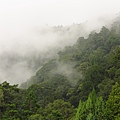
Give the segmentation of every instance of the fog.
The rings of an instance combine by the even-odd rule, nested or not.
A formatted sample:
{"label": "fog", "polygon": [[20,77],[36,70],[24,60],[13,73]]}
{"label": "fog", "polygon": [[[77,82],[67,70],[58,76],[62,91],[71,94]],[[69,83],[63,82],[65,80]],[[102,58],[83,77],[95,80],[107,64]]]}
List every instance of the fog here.
{"label": "fog", "polygon": [[[117,0],[104,2],[105,1],[98,2],[98,3],[93,0],[90,0],[90,2],[80,0],[80,1],[76,0],[75,2],[72,0],[44,0],[45,1],[39,0],[23,0],[19,1],[11,0],[0,0],[0,82],[7,81],[13,84],[19,84],[26,81],[28,79],[45,63],[49,60],[53,58],[58,58],[57,52],[61,50],[66,46],[73,45],[76,41],[78,37],[82,36],[87,37],[89,33],[93,30],[99,31],[101,27],[105,25],[109,28],[112,21],[113,21],[119,11],[118,2]],[[110,3],[107,10],[104,8],[107,8],[107,2]],[[114,3],[115,9],[112,9]],[[102,11],[101,9],[102,6]]]}

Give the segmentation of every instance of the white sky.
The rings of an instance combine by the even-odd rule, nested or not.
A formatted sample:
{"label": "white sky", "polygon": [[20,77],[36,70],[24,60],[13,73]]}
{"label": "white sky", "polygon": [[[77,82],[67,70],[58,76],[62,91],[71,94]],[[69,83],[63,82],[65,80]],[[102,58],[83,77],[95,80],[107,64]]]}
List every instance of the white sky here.
{"label": "white sky", "polygon": [[106,15],[110,14],[117,13],[120,11],[120,0],[0,0],[0,26],[8,26],[12,25],[12,27],[14,27],[13,25],[18,26],[18,25],[22,26],[27,25],[47,25],[45,24],[52,25],[69,25],[73,23],[78,23],[91,19],[93,19],[102,15]]}

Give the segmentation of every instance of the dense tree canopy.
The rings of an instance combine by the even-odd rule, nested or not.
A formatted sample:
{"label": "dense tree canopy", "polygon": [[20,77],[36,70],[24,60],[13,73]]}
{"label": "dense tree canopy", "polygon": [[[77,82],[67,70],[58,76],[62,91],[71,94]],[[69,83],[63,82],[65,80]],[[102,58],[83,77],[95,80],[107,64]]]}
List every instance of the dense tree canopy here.
{"label": "dense tree canopy", "polygon": [[52,59],[36,72],[35,76],[32,76],[28,81],[24,83],[18,89],[18,85],[11,85],[6,81],[0,84],[0,119],[3,120],[114,120],[112,119],[119,120],[120,118],[120,109],[119,111],[120,105],[120,34],[116,33],[115,26],[110,29],[103,27],[99,33],[93,32],[85,39],[84,37],[79,37],[76,43],[72,46],[68,46],[63,49],[65,50],[58,52],[59,58],[57,59]]}

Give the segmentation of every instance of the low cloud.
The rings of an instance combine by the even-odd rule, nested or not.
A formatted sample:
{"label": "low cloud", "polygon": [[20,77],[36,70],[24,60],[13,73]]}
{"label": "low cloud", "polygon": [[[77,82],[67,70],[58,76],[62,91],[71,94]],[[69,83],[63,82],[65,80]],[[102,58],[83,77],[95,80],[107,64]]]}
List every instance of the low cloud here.
{"label": "low cloud", "polygon": [[[51,59],[55,58],[59,58],[58,57],[57,53],[61,50],[66,46],[70,46],[74,44],[77,41],[78,37],[82,36],[87,37],[92,30],[96,30],[98,32],[103,25],[107,25],[111,23],[112,19],[104,18],[104,17],[96,20],[88,21],[85,22],[81,24],[74,24],[67,26],[47,26],[49,25],[44,26],[28,25],[28,24],[24,26],[15,26],[13,23],[12,26],[7,27],[3,27],[3,25],[0,29],[0,66],[1,64],[0,71],[0,82],[7,81],[11,83],[12,84],[20,84],[28,79],[35,74],[36,71],[45,63]],[[64,70],[66,71],[66,75],[70,76],[71,72],[75,72],[71,70],[67,72],[68,64]]]}

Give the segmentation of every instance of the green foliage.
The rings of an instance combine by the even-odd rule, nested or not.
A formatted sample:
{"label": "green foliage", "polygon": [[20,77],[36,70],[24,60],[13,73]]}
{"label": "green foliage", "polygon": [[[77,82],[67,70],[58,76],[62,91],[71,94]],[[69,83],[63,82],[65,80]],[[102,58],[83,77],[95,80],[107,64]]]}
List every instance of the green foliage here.
{"label": "green foliage", "polygon": [[1,111],[0,113],[1,117],[5,119],[9,116],[9,119],[17,119],[17,118],[19,115],[18,110],[16,109],[18,109],[14,101],[17,96],[19,93],[19,89],[16,87],[19,85],[12,85],[14,86],[8,84],[6,81],[4,82],[0,85],[0,104],[1,102],[0,107]]}
{"label": "green foliage", "polygon": [[120,86],[117,82],[112,88],[112,90],[107,101],[108,115],[109,113],[110,119],[109,117],[110,120],[119,118],[120,114],[120,108],[119,110],[120,106]]}
{"label": "green foliage", "polygon": [[43,120],[43,117],[39,114],[34,114],[36,115],[32,115],[27,119],[30,120]]}
{"label": "green foliage", "polygon": [[97,97],[97,96],[94,89],[93,90],[89,95],[88,98],[85,102],[80,101],[76,115],[76,116],[75,120],[104,120],[106,118],[106,114],[105,103],[102,98],[103,97]]}
{"label": "green foliage", "polygon": [[[16,85],[11,85],[7,82],[3,82],[0,86],[0,114],[1,120],[75,120],[119,120],[120,116],[119,105],[120,98],[119,94],[120,74],[120,34],[116,33],[115,27],[108,29],[104,26],[99,33],[91,32],[87,39],[83,37],[79,37],[76,43],[72,46],[68,46],[58,53],[59,57],[58,59],[53,59],[45,64],[36,72],[35,76],[32,76],[27,82],[23,83],[20,87],[25,89],[21,89]],[[75,114],[76,110],[74,108],[78,106],[76,117]]]}
{"label": "green foliage", "polygon": [[53,103],[49,103],[43,110],[42,113],[41,113],[45,120],[60,120],[58,119],[63,120],[61,119],[65,120],[69,120],[73,118],[71,117],[73,117],[75,113],[75,109],[74,108],[69,102],[65,102],[64,100],[58,99],[59,100],[55,100]]}
{"label": "green foliage", "polygon": [[85,119],[85,115],[84,112],[86,111],[85,107],[85,103],[81,101],[80,100],[79,105],[77,111],[75,120],[84,120]]}

